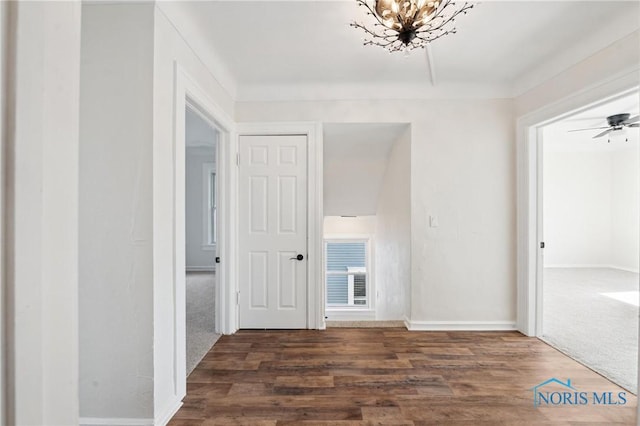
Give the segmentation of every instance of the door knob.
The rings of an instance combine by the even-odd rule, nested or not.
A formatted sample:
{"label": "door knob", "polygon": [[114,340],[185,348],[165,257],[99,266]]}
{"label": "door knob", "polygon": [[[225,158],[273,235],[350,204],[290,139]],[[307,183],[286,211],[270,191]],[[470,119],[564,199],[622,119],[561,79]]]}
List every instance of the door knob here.
{"label": "door knob", "polygon": [[301,254],[299,254],[295,257],[290,258],[290,260],[296,260],[300,261],[304,259],[304,256]]}

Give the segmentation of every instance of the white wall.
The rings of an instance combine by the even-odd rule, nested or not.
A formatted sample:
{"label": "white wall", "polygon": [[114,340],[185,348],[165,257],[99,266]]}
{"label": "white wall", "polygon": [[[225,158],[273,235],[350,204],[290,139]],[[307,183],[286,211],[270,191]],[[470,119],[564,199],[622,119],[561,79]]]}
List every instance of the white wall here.
{"label": "white wall", "polygon": [[376,216],[370,216],[345,217],[335,216],[325,216],[324,219],[324,228],[323,228],[325,236],[340,235],[375,235],[376,231]]}
{"label": "white wall", "polygon": [[154,216],[152,190],[153,96],[153,4],[84,4],[82,16],[82,39],[80,155],[80,413],[82,418],[130,419],[152,419],[154,414],[153,317],[153,246],[152,223]]}
{"label": "white wall", "polygon": [[[411,168],[412,172],[412,291],[411,320],[426,322],[415,326],[435,327],[440,324],[489,324],[495,323],[509,326],[515,319],[515,160],[514,123],[510,101],[462,102],[439,103],[437,124],[426,122],[412,122]],[[438,216],[440,226],[435,228],[429,226],[429,215]],[[464,116],[464,126],[458,125]]]}
{"label": "white wall", "polygon": [[640,231],[639,227],[640,207],[640,159],[639,144],[637,139],[632,148],[625,150],[612,151],[611,156],[611,195],[612,201],[611,210],[611,252],[610,263],[615,267],[631,270],[637,272],[640,268]]}
{"label": "white wall", "polygon": [[[389,100],[376,102],[356,101],[290,102],[237,102],[236,119],[241,122],[262,121],[385,122],[411,123],[411,318],[411,328],[427,328],[447,325],[460,326],[486,324],[510,326],[515,320],[515,137],[512,100],[424,100],[402,101]],[[439,215],[439,228],[429,228],[428,215]]]}
{"label": "white wall", "polygon": [[6,350],[7,396],[4,424],[33,425],[69,425],[78,423],[78,135],[80,48],[80,3],[11,2],[2,6],[1,11],[9,13],[11,25],[2,29],[12,42],[1,50],[8,62],[7,79],[2,81],[5,106],[3,144],[6,149],[6,208],[3,212],[3,222],[6,226],[2,244],[6,254],[7,345],[2,348]]}
{"label": "white wall", "polygon": [[376,320],[403,320],[410,317],[409,311],[411,287],[411,130],[408,126],[403,135],[396,140],[391,151],[379,196],[376,220]]}
{"label": "white wall", "polygon": [[543,185],[543,208],[545,249],[544,260],[546,267],[613,267],[638,272],[640,235],[638,221],[639,214],[640,170],[637,134],[629,133],[629,142],[615,141],[608,144],[603,139],[599,146],[588,148],[586,142],[583,146],[567,145],[569,139],[567,135],[545,128],[544,132]]}
{"label": "white wall", "polygon": [[578,133],[568,133],[561,123],[543,127],[543,207],[545,251],[544,260],[546,267],[613,267],[634,271],[638,271],[640,235],[638,228],[640,182],[639,137],[637,130],[628,130],[627,141],[615,139],[608,144],[606,138],[593,140]]}
{"label": "white wall", "polygon": [[395,123],[323,123],[323,208],[326,216],[340,216],[344,215],[361,216],[376,214],[379,194],[391,149],[398,136],[406,125]]}
{"label": "white wall", "polygon": [[[544,170],[543,197],[544,239],[545,243],[544,260],[546,267],[559,266],[606,266],[610,262],[611,236],[611,190],[612,186],[610,153],[602,151],[551,151],[545,148],[543,163]],[[554,140],[545,140],[544,145],[552,144]]]}
{"label": "white wall", "polygon": [[190,37],[188,44],[167,16],[171,8],[179,8],[179,2],[157,2],[154,16],[154,21],[153,118],[153,271],[154,278],[153,299],[154,321],[154,410],[156,422],[161,423],[168,419],[179,406],[185,392],[185,377],[179,377],[178,358],[174,348],[184,346],[184,341],[176,341],[179,335],[174,325],[174,313],[181,312],[177,303],[185,303],[176,297],[177,273],[174,269],[175,256],[185,256],[184,251],[180,252],[174,230],[175,208],[183,208],[174,204],[174,198],[178,194],[174,179],[174,172],[180,171],[176,168],[174,139],[176,122],[174,115],[174,102],[176,74],[176,65],[186,72],[206,96],[225,114],[231,116],[233,109],[233,100],[217,80],[215,75],[204,65],[203,60],[207,53],[203,51],[194,52],[190,46],[206,46],[206,40]]}
{"label": "white wall", "polygon": [[83,17],[82,97],[81,202],[81,316],[82,320],[81,341],[81,414],[85,422],[165,423],[179,407],[185,391],[183,356],[184,338],[173,326],[183,300],[176,291],[175,256],[184,256],[184,241],[180,250],[176,244],[174,226],[176,187],[176,163],[174,99],[177,66],[188,73],[207,96],[229,114],[234,103],[165,14],[164,7],[171,9],[171,4],[147,4],[102,3],[86,5]]}
{"label": "white wall", "polygon": [[[185,215],[186,225],[186,264],[187,270],[215,270],[215,246],[208,246],[203,236],[206,235],[206,223],[204,217],[206,213],[203,206],[207,203],[208,198],[204,198],[207,181],[204,180],[203,171],[204,164],[212,164],[215,168],[215,147],[197,147],[187,148],[186,157],[186,189],[185,193],[186,209]],[[216,137],[213,131],[211,136]]]}

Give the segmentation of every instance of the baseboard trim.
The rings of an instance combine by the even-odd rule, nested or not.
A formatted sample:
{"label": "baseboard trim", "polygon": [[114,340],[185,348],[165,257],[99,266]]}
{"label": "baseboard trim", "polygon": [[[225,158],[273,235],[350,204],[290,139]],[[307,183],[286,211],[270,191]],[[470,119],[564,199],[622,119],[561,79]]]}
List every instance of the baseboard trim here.
{"label": "baseboard trim", "polygon": [[84,417],[79,418],[79,426],[93,426],[97,425],[104,426],[154,426],[154,421],[150,418],[106,418]]}
{"label": "baseboard trim", "polygon": [[629,272],[636,273],[640,273],[640,270],[621,266],[611,265],[610,268],[624,271]]}
{"label": "baseboard trim", "polygon": [[213,266],[186,266],[185,270],[187,271],[185,272],[215,272],[215,267]]}
{"label": "baseboard trim", "polygon": [[610,265],[606,264],[546,264],[545,263],[544,268],[607,268],[611,267]]}
{"label": "baseboard trim", "polygon": [[184,403],[179,399],[174,399],[168,406],[163,415],[157,417],[156,421],[150,418],[107,418],[85,417],[81,417],[79,420],[79,426],[165,426],[177,412]]}
{"label": "baseboard trim", "polygon": [[405,322],[408,330],[413,331],[513,331],[517,329],[515,321],[431,321],[412,321],[407,319]]}
{"label": "baseboard trim", "polygon": [[325,310],[325,320],[327,323],[337,321],[371,321],[375,320],[375,311],[370,309],[355,309],[351,310],[343,309],[337,310]]}
{"label": "baseboard trim", "polygon": [[550,264],[543,267],[552,269],[557,268],[568,268],[566,269],[575,268],[577,269],[582,268],[607,269],[615,269],[635,273],[639,273],[639,270],[631,268],[616,265],[604,264]]}
{"label": "baseboard trim", "polygon": [[354,321],[326,321],[327,328],[393,328],[404,327],[404,321],[384,320],[356,320]]}
{"label": "baseboard trim", "polygon": [[318,328],[318,330],[326,330],[327,326],[326,321],[323,319],[320,323],[320,324]]}
{"label": "baseboard trim", "polygon": [[156,418],[155,426],[164,426],[168,424],[172,417],[173,417],[183,404],[181,398],[176,398],[169,404],[167,404],[167,409],[164,410],[164,414]]}

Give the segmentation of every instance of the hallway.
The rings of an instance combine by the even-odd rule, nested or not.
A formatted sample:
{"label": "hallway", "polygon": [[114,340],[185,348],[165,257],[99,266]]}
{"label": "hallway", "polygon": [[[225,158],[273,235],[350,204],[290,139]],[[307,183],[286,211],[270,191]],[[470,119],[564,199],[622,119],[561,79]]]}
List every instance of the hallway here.
{"label": "hallway", "polygon": [[215,333],[215,274],[210,272],[188,272],[186,280],[186,370],[188,376],[211,348],[220,335]]}

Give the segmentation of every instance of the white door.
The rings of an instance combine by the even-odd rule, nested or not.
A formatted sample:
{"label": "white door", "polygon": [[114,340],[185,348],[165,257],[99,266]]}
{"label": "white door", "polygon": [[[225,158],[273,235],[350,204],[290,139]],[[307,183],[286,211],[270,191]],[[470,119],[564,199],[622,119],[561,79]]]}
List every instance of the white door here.
{"label": "white door", "polygon": [[267,136],[240,136],[239,141],[239,296],[239,328],[307,328],[307,137],[299,135],[271,135]]}

